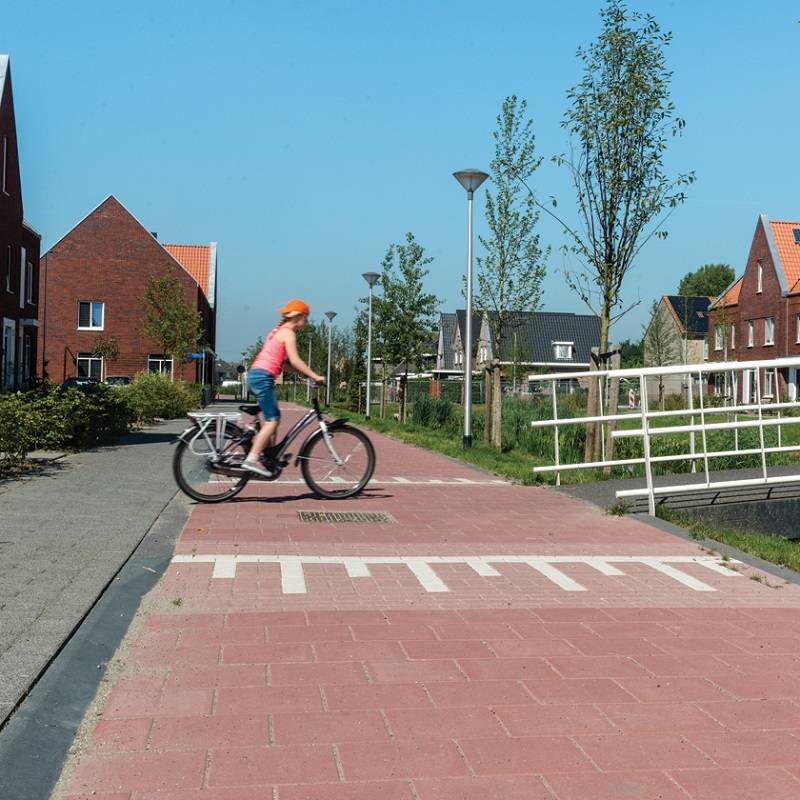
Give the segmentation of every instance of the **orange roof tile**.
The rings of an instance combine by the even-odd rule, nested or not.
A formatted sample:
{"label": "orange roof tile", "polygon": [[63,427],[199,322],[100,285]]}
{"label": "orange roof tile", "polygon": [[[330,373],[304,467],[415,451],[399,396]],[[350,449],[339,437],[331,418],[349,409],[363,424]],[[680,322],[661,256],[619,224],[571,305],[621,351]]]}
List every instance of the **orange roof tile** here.
{"label": "orange roof tile", "polygon": [[194,277],[211,303],[213,304],[214,298],[209,295],[210,285],[214,281],[213,270],[215,266],[211,264],[212,254],[212,245],[178,244],[163,244],[164,249]]}
{"label": "orange roof tile", "polygon": [[795,240],[793,229],[800,229],[800,222],[782,221],[771,221],[770,224],[778,254],[786,279],[787,288],[790,293],[800,291],[800,245]]}
{"label": "orange roof tile", "polygon": [[733,306],[738,304],[742,283],[743,277],[741,276],[732,284],[724,295],[716,300],[712,305],[712,307]]}

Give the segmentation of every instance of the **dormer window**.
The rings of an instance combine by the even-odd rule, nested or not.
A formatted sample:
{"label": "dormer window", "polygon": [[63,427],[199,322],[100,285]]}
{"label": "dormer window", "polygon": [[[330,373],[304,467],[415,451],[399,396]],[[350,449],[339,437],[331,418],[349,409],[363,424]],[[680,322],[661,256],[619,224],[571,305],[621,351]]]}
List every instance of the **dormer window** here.
{"label": "dormer window", "polygon": [[556,361],[573,360],[574,342],[553,342],[554,356]]}
{"label": "dormer window", "polygon": [[763,289],[763,264],[759,261],[757,265],[757,293],[762,293]]}

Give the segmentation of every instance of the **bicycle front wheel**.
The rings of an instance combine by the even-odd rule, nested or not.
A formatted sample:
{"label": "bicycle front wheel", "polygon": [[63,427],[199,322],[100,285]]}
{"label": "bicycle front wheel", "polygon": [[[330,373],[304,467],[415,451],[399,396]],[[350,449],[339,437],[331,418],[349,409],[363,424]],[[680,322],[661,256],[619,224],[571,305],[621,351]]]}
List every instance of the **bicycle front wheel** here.
{"label": "bicycle front wheel", "polygon": [[328,433],[333,451],[328,446],[321,430],[316,431],[305,442],[299,456],[303,478],[313,492],[319,496],[328,499],[344,499],[360,493],[372,477],[375,466],[375,452],[371,441],[361,430],[347,425],[332,429]]}
{"label": "bicycle front wheel", "polygon": [[217,503],[231,498],[240,492],[248,481],[250,476],[235,467],[246,457],[251,441],[241,442],[242,430],[232,423],[226,423],[219,452],[232,467],[223,467],[215,465],[213,460],[218,454],[213,442],[214,434],[210,434],[208,439],[201,435],[195,438],[200,428],[194,428],[178,443],[173,458],[173,474],[178,485],[183,492],[196,501],[207,503]]}

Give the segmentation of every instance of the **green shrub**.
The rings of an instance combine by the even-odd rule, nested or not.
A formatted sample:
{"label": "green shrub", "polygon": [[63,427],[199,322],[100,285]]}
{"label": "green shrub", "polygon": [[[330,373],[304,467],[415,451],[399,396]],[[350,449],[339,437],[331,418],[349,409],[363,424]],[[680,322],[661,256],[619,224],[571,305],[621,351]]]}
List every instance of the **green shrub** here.
{"label": "green shrub", "polygon": [[434,408],[434,401],[426,394],[419,394],[417,398],[410,404],[411,410],[410,418],[412,423],[423,426],[431,426],[433,420]]}
{"label": "green shrub", "polygon": [[191,384],[181,381],[173,381],[168,377],[157,373],[143,372],[136,375],[132,383],[126,387],[119,387],[119,391],[124,393],[129,404],[135,421],[141,424],[150,424],[157,418],[172,419],[183,417],[191,410],[200,406],[201,388],[198,384]]}
{"label": "green shrub", "polygon": [[31,411],[28,405],[24,402],[22,393],[0,394],[0,476],[6,475],[18,468],[24,463],[26,454],[33,446],[32,430],[33,426]]}
{"label": "green shrub", "polygon": [[31,392],[24,396],[31,413],[30,420],[35,447],[51,449],[58,448],[85,448],[110,441],[128,432],[133,420],[130,406],[125,396],[117,389],[101,385],[64,389],[56,388],[46,391]]}
{"label": "green shrub", "polygon": [[453,404],[445,398],[439,397],[434,400],[432,406],[432,422],[435,427],[440,428],[446,428],[453,415]]}

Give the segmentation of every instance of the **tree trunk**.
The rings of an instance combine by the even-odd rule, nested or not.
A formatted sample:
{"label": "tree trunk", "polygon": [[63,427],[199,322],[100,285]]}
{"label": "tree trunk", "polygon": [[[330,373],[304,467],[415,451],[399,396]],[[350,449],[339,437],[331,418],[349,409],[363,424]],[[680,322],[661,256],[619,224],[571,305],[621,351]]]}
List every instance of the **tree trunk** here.
{"label": "tree trunk", "polygon": [[490,389],[490,373],[487,368],[484,372],[484,423],[483,440],[484,444],[489,444],[491,440],[492,401],[492,393]]}
{"label": "tree trunk", "polygon": [[[610,415],[617,414],[618,410],[619,392],[619,378],[616,377],[609,380],[608,400],[606,405],[607,409],[606,413]],[[615,440],[613,437],[613,433],[616,427],[616,420],[609,420],[606,431],[606,444],[605,453],[607,462],[613,460]],[[611,349],[614,353],[611,358],[610,367],[613,371],[621,367],[621,349],[619,345],[613,345]],[[603,470],[607,475],[611,473],[611,467],[607,467]]]}
{"label": "tree trunk", "polygon": [[[588,380],[587,405],[586,416],[594,416],[597,414],[598,402],[598,379],[591,376]],[[586,435],[584,453],[584,462],[586,463],[594,461],[594,445],[596,437],[597,427],[596,423],[590,422],[586,424]],[[597,370],[597,366],[594,359],[590,359],[590,371],[594,374]],[[552,391],[555,392],[555,384],[551,381]],[[591,348],[591,352],[595,354],[598,348]]]}
{"label": "tree trunk", "polygon": [[492,391],[493,395],[492,400],[492,442],[499,451],[502,447],[502,398],[501,369],[499,364],[495,363],[493,370]]}

